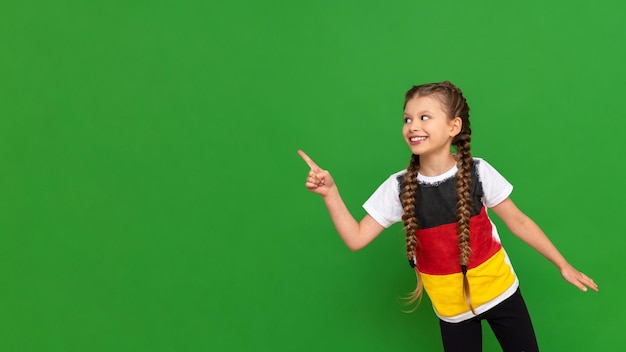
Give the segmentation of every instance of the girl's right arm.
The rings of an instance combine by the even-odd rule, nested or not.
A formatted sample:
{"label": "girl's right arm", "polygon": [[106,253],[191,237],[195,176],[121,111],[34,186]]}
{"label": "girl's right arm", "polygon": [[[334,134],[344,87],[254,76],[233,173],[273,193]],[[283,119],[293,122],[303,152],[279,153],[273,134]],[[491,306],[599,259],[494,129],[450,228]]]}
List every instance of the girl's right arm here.
{"label": "girl's right arm", "polygon": [[299,149],[299,154],[309,166],[310,170],[305,185],[307,189],[322,196],[335,227],[343,241],[351,250],[356,251],[366,246],[384,230],[384,227],[374,220],[371,216],[367,215],[358,223],[347,208],[341,197],[338,189],[332,177],[328,171],[322,169],[306,154]]}

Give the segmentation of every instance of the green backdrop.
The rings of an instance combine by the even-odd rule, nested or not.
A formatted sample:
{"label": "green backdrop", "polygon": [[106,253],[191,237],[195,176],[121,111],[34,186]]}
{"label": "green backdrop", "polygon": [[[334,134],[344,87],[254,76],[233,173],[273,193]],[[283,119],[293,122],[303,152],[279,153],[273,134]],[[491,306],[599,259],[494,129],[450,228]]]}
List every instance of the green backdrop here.
{"label": "green backdrop", "polygon": [[[626,243],[619,220],[624,211],[623,158],[626,4],[622,1],[401,1],[56,1],[0,2],[0,350],[13,351],[441,351],[438,324],[427,299],[414,314],[402,313],[401,298],[414,287],[415,279],[405,260],[402,229],[396,224],[363,250],[353,254],[339,241],[320,198],[303,188],[308,168],[295,152],[301,148],[333,174],[349,207],[358,219],[364,215],[361,205],[388,175],[407,166],[409,153],[400,135],[403,93],[413,84],[450,79],[464,90],[471,107],[474,154],[488,160],[515,185],[513,200],[541,226],[570,262],[600,283],[600,292],[582,293],[562,280],[553,265],[509,233],[499,221],[501,235],[521,281],[541,346],[546,351],[610,351],[623,340],[624,295],[623,260]],[[499,350],[489,329],[485,331],[485,351]]]}

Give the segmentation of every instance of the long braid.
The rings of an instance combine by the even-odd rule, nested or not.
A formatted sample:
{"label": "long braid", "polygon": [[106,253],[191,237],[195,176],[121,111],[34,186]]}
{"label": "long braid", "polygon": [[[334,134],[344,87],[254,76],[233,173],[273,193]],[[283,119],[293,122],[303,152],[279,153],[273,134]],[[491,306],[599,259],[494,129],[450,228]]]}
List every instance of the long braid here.
{"label": "long braid", "polygon": [[459,138],[457,145],[457,166],[458,170],[457,177],[457,227],[460,256],[459,258],[463,275],[463,293],[467,303],[474,314],[476,314],[472,305],[469,284],[466,274],[471,252],[469,241],[470,241],[470,219],[471,215],[470,211],[471,203],[470,193],[471,181],[471,170],[473,166],[473,161],[470,151],[470,135],[466,134]]}
{"label": "long braid", "polygon": [[469,284],[466,274],[471,253],[470,242],[470,222],[471,214],[470,210],[472,206],[470,193],[471,187],[471,171],[473,167],[473,161],[470,144],[471,140],[471,131],[469,117],[469,107],[460,89],[447,82],[443,83],[448,83],[447,87],[450,92],[448,100],[449,113],[462,119],[462,129],[458,135],[453,139],[453,143],[456,147],[457,167],[457,203],[456,207],[458,240],[459,246],[459,259],[463,276],[463,294],[468,305],[472,313],[476,314],[472,303]]}
{"label": "long braid", "polygon": [[[419,167],[419,155],[412,155],[411,160],[403,179],[404,186],[402,190],[400,199],[403,209],[403,214],[402,218],[406,234],[406,252],[407,258],[411,266],[415,268],[415,250],[417,246],[417,231],[419,227],[415,211],[416,207],[416,194],[418,189],[417,178]],[[411,294],[408,299],[408,304],[411,304],[421,299],[423,288],[418,272],[415,269],[417,278],[417,287]]]}

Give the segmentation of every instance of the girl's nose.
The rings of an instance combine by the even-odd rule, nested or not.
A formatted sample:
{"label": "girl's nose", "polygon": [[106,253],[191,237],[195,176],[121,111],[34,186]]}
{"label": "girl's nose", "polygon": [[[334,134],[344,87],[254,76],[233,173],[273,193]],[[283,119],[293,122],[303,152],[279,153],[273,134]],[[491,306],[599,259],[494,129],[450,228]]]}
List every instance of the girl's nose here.
{"label": "girl's nose", "polygon": [[419,121],[420,120],[413,120],[410,125],[409,127],[411,131],[417,131],[421,129],[421,125]]}

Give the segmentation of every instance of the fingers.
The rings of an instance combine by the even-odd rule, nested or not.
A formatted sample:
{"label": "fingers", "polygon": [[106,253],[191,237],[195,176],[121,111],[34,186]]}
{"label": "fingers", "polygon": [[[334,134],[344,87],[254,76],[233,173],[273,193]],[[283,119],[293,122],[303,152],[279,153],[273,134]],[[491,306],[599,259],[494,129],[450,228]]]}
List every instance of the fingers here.
{"label": "fingers", "polygon": [[298,153],[307,164],[310,168],[305,184],[306,188],[313,192],[324,196],[331,190],[334,185],[333,179],[328,171],[322,169],[305,153],[301,150],[298,150]]}
{"label": "fingers", "polygon": [[301,150],[298,150],[298,153],[311,169],[312,170],[317,171],[321,171],[321,168],[305,153]]}
{"label": "fingers", "polygon": [[594,281],[594,280],[590,278],[582,272],[574,271],[572,277],[568,281],[577,287],[582,291],[586,292],[590,288],[598,293],[598,285]]}
{"label": "fingers", "polygon": [[579,282],[583,285],[583,291],[587,291],[587,287],[588,287],[597,292],[598,292],[598,286],[593,280],[583,273],[579,273]]}
{"label": "fingers", "polygon": [[323,171],[321,172],[316,172],[312,170],[309,174],[306,180],[306,184],[305,184],[307,188],[312,189],[326,185],[326,181],[328,172]]}

